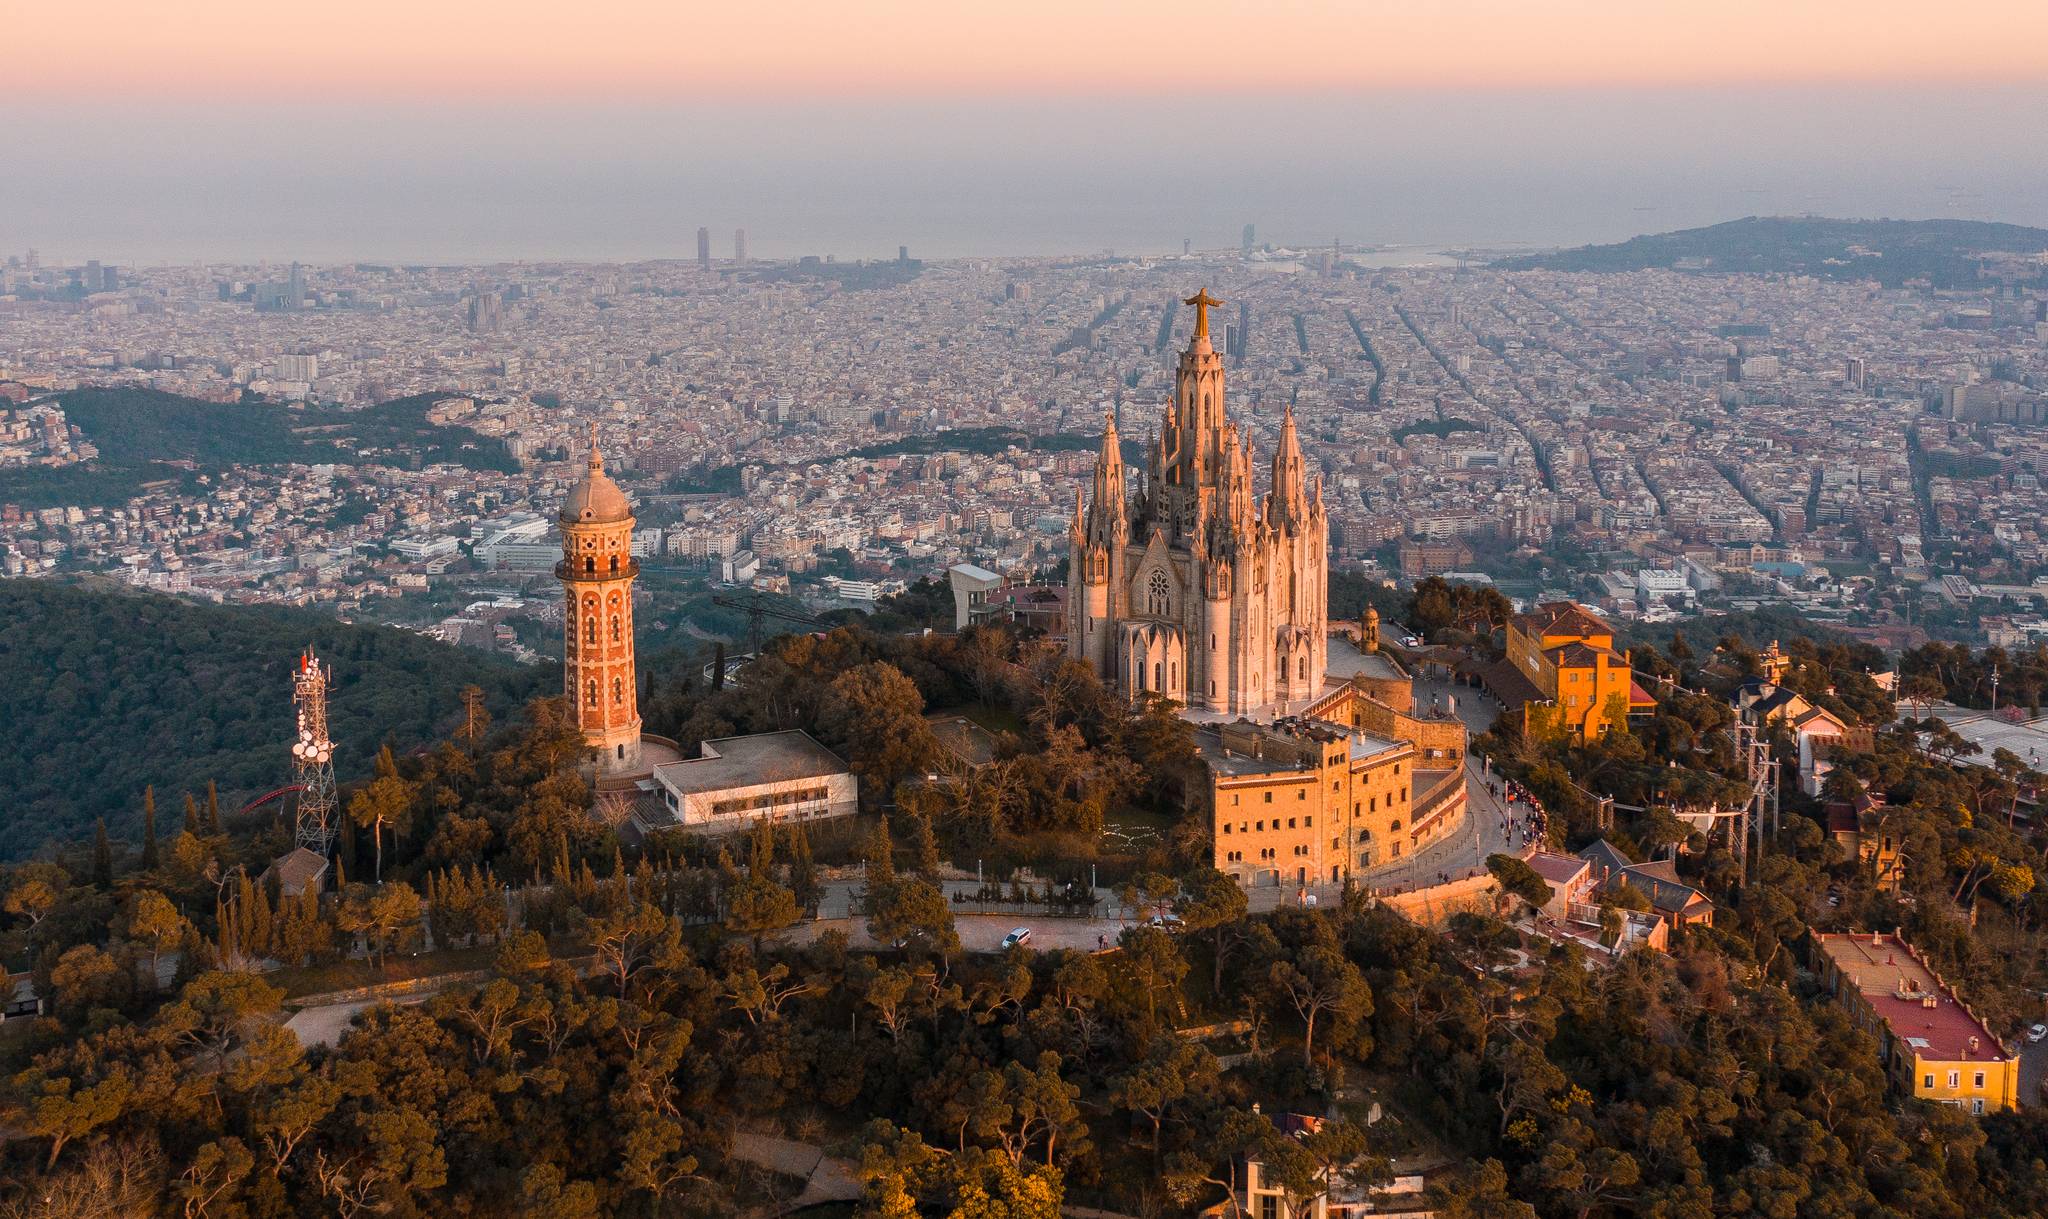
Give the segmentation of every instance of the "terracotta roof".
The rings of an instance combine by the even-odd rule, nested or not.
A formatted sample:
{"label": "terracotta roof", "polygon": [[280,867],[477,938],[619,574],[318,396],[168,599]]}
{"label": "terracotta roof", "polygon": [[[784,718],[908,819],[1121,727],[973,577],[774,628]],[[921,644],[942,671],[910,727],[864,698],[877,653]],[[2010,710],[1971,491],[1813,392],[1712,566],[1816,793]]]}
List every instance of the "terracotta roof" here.
{"label": "terracotta roof", "polygon": [[[2008,1057],[1999,1040],[1955,996],[1897,935],[1816,934],[1815,938],[1843,976],[1877,1012],[1903,1044],[1899,1048],[1928,1061],[2002,1062]],[[1932,1008],[1925,1004],[1929,995],[1936,999]]]}
{"label": "terracotta roof", "polygon": [[1612,628],[1599,618],[1574,603],[1568,602],[1551,602],[1538,605],[1532,612],[1517,616],[1517,624],[1526,631],[1547,635],[1612,635]]}
{"label": "terracotta roof", "polygon": [[1569,883],[1590,867],[1588,861],[1578,857],[1547,852],[1536,852],[1527,859],[1529,866],[1548,882],[1559,885]]}

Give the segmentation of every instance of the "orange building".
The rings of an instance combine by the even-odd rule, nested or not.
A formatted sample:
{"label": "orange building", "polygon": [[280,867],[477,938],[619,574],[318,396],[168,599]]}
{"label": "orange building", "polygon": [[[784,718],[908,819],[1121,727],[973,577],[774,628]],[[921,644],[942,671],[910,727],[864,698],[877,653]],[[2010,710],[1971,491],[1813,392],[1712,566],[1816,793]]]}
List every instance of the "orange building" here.
{"label": "orange building", "polygon": [[1976,1014],[1955,995],[1917,952],[1899,936],[1884,934],[1814,934],[1819,951],[1814,963],[1822,981],[1863,1027],[1877,1038],[1880,1058],[1902,1092],[1917,1098],[1958,1107],[1977,1115],[2018,1107],[2019,1056],[2007,1049]]}
{"label": "orange building", "polygon": [[1515,616],[1506,625],[1506,659],[1488,677],[1488,685],[1510,707],[1521,706],[1525,731],[1540,732],[1547,726],[1582,739],[1626,728],[1629,713],[1655,705],[1634,681],[1629,653],[1615,651],[1613,629],[1598,617],[1569,601],[1540,604],[1533,612]]}

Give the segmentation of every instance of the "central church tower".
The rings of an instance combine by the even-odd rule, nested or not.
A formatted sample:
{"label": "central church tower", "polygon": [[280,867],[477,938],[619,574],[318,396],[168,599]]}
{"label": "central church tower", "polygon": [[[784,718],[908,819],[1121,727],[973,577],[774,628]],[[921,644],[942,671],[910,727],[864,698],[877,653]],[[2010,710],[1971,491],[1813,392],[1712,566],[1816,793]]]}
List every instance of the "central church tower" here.
{"label": "central church tower", "polygon": [[601,774],[631,773],[640,769],[641,719],[638,711],[632,592],[638,566],[630,551],[635,520],[625,494],[604,471],[595,422],[591,423],[587,472],[566,497],[559,516],[564,556],[555,569],[565,593],[564,694]]}
{"label": "central church tower", "polygon": [[1211,342],[1208,310],[1223,303],[1204,289],[1184,302],[1196,309],[1195,327],[1178,363],[1173,399],[1166,406],[1140,489],[1129,489],[1115,422],[1107,423],[1088,501],[1077,500],[1070,538],[1068,650],[1134,699],[1151,692],[1195,708],[1228,714],[1257,714],[1301,705],[1321,693],[1327,662],[1327,523],[1320,483],[1308,481],[1290,409],[1283,423],[1268,495],[1262,503],[1253,496],[1252,449],[1226,412],[1223,361]]}

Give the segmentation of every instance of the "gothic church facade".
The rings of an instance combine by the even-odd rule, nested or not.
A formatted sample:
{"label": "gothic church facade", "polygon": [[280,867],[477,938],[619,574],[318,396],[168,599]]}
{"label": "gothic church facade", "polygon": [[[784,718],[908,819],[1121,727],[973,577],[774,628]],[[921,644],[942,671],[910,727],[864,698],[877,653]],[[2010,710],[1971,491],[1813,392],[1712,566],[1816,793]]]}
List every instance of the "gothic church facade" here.
{"label": "gothic church facade", "polygon": [[1253,715],[1299,708],[1322,692],[1327,664],[1327,520],[1320,481],[1307,478],[1290,409],[1283,423],[1266,496],[1254,497],[1252,447],[1226,412],[1223,361],[1210,341],[1208,309],[1222,303],[1204,290],[1186,302],[1196,308],[1195,330],[1179,359],[1175,388],[1141,479],[1132,487],[1113,416],[1107,423],[1088,498],[1078,495],[1070,532],[1068,651],[1133,699],[1152,692],[1195,709],[1232,715]]}

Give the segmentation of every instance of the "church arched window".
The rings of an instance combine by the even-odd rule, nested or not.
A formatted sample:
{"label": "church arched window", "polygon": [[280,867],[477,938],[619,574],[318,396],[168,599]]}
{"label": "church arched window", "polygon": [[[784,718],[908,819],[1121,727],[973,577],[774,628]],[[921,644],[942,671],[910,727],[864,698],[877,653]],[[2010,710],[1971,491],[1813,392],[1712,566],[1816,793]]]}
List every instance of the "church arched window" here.
{"label": "church arched window", "polygon": [[598,644],[598,620],[594,614],[586,619],[585,642],[590,645]]}
{"label": "church arched window", "polygon": [[614,612],[610,620],[610,629],[611,641],[616,644],[622,641],[622,629],[620,616]]}
{"label": "church arched window", "polygon": [[619,569],[619,558],[617,554],[610,555],[610,572],[615,575]]}
{"label": "church arched window", "polygon": [[585,562],[585,570],[586,574],[595,574],[595,562],[594,557],[587,556]]}
{"label": "church arched window", "polygon": [[598,684],[594,679],[587,682],[586,691],[586,705],[591,708],[596,708],[598,704]]}
{"label": "church arched window", "polygon": [[1150,577],[1148,600],[1148,613],[1154,616],[1165,616],[1169,613],[1170,589],[1168,578],[1163,571],[1155,570]]}
{"label": "church arched window", "polygon": [[1162,674],[1163,665],[1159,662],[1155,661],[1153,667],[1153,689],[1158,690],[1164,690]]}

